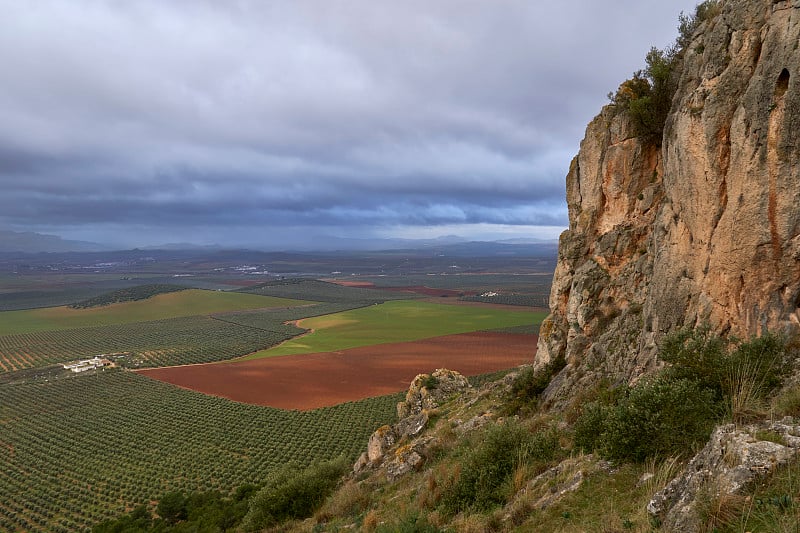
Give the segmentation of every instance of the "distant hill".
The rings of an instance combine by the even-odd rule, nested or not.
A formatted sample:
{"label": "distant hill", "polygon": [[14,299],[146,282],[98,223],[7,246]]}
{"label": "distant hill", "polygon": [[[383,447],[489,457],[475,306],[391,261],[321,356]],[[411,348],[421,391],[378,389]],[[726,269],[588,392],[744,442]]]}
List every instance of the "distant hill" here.
{"label": "distant hill", "polygon": [[80,251],[84,252],[95,251],[103,251],[109,249],[99,244],[82,241],[66,240],[54,235],[41,234],[32,232],[17,232],[4,230],[0,230],[0,251],[5,252],[24,252],[28,253],[49,252],[63,252]]}

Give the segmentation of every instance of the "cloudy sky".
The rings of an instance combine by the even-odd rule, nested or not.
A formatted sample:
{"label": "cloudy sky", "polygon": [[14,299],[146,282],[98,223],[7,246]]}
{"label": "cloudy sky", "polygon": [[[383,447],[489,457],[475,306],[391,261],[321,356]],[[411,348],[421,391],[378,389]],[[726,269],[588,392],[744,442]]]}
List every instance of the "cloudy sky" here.
{"label": "cloudy sky", "polygon": [[564,176],[588,122],[606,101],[606,94],[642,65],[649,46],[663,47],[675,39],[678,13],[692,11],[695,1],[633,0],[364,0],[204,1],[0,0],[0,229],[38,232],[123,246],[184,242],[286,247],[295,242],[309,247],[327,238],[432,238],[450,234],[472,239],[555,237],[565,225]]}

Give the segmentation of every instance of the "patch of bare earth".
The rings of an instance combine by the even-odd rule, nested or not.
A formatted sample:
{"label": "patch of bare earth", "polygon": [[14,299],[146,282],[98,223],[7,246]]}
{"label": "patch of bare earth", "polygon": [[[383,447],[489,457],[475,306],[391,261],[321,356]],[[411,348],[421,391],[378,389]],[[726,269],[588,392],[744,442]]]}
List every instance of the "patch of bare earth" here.
{"label": "patch of bare earth", "polygon": [[448,368],[469,376],[497,371],[532,362],[538,339],[536,335],[474,332],[465,334],[451,335],[411,342],[376,345],[333,352],[277,357],[237,362],[139,370],[141,374],[185,388],[242,402],[286,409],[307,410],[406,390],[413,377],[420,373],[428,373],[438,368]]}

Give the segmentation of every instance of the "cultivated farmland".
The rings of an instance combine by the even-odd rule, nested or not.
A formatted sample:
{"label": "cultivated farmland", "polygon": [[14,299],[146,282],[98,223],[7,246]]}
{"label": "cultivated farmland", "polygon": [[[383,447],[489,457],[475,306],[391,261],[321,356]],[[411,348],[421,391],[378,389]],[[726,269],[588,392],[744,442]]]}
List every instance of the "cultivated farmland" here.
{"label": "cultivated farmland", "polygon": [[201,365],[143,370],[142,374],[186,388],[225,397],[233,400],[288,409],[312,409],[404,390],[417,374],[431,372],[438,368],[447,368],[472,376],[505,369],[532,362],[538,337],[531,334],[511,334],[491,332],[476,332],[436,337],[417,341],[367,346],[340,351],[230,362],[219,365]]}
{"label": "cultivated farmland", "polygon": [[79,531],[170,490],[217,490],[228,493],[243,483],[259,483],[277,466],[292,460],[302,464],[343,455],[354,460],[375,428],[394,419],[398,395],[376,398],[308,412],[287,411],[243,404],[188,391],[125,371],[109,370],[92,375],[69,377],[47,382],[0,385],[0,530],[53,531]]}
{"label": "cultivated farmland", "polygon": [[[260,483],[278,465],[294,460],[302,464],[343,454],[350,460],[363,450],[371,431],[394,418],[398,394],[301,412],[245,404],[182,389],[124,370],[229,360],[248,354],[306,353],[310,351],[353,350],[331,355],[361,367],[358,375],[352,366],[341,379],[324,366],[302,367],[301,355],[252,361],[247,364],[284,360],[298,372],[297,381],[283,389],[274,381],[274,389],[288,394],[323,395],[312,381],[354,379],[369,383],[375,375],[395,379],[391,387],[366,392],[353,386],[358,396],[338,397],[335,402],[404,389],[415,373],[432,369],[436,349],[459,363],[475,365],[475,373],[529,361],[535,347],[535,327],[545,315],[529,309],[500,309],[478,304],[448,305],[419,300],[412,293],[343,287],[313,280],[280,280],[239,292],[187,290],[136,301],[78,310],[64,307],[0,313],[0,462],[0,530],[77,531],[148,501],[172,489],[230,492],[243,483]],[[75,376],[53,364],[107,353],[122,369],[98,370]],[[498,330],[529,333],[514,340],[509,336],[472,332]],[[498,351],[495,340],[509,349],[492,366],[485,361]],[[387,372],[400,358],[407,364],[402,377]],[[276,374],[260,375],[258,387],[271,388]],[[377,350],[391,346],[396,351],[368,359]],[[220,377],[224,367],[240,364],[223,362],[211,372]],[[311,327],[315,332],[292,338]],[[315,405],[286,405],[307,408]]]}
{"label": "cultivated farmland", "polygon": [[0,336],[0,371],[5,372],[47,365],[104,354],[115,354],[109,357],[119,365],[133,368],[175,365],[216,361],[238,357],[275,344],[299,334],[302,330],[278,321],[267,324],[262,322],[262,327],[255,328],[205,316],[194,316],[137,323]]}
{"label": "cultivated farmland", "polygon": [[257,308],[284,307],[308,304],[310,302],[246,294],[194,289],[159,295],[149,299],[86,309],[74,309],[66,306],[17,311],[8,311],[0,313],[0,335],[107,325],[121,324],[196,315],[202,315]]}
{"label": "cultivated farmland", "polygon": [[313,332],[270,349],[250,355],[247,359],[320,352],[328,352],[363,346],[409,341],[445,335],[526,325],[541,322],[547,313],[528,310],[511,310],[466,306],[445,305],[419,301],[394,301],[326,316],[302,320],[299,325]]}

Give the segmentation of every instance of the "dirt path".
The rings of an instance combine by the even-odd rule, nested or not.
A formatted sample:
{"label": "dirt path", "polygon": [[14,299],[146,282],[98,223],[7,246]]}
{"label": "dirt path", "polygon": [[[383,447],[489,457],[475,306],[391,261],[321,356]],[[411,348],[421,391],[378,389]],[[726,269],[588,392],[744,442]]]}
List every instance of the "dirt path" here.
{"label": "dirt path", "polygon": [[531,362],[536,351],[538,336],[482,332],[443,336],[418,341],[362,347],[335,352],[267,358],[249,361],[138,370],[141,374],[185,388],[244,402],[281,408],[307,410],[405,390],[417,374],[441,368],[450,368],[469,376],[505,369]]}

